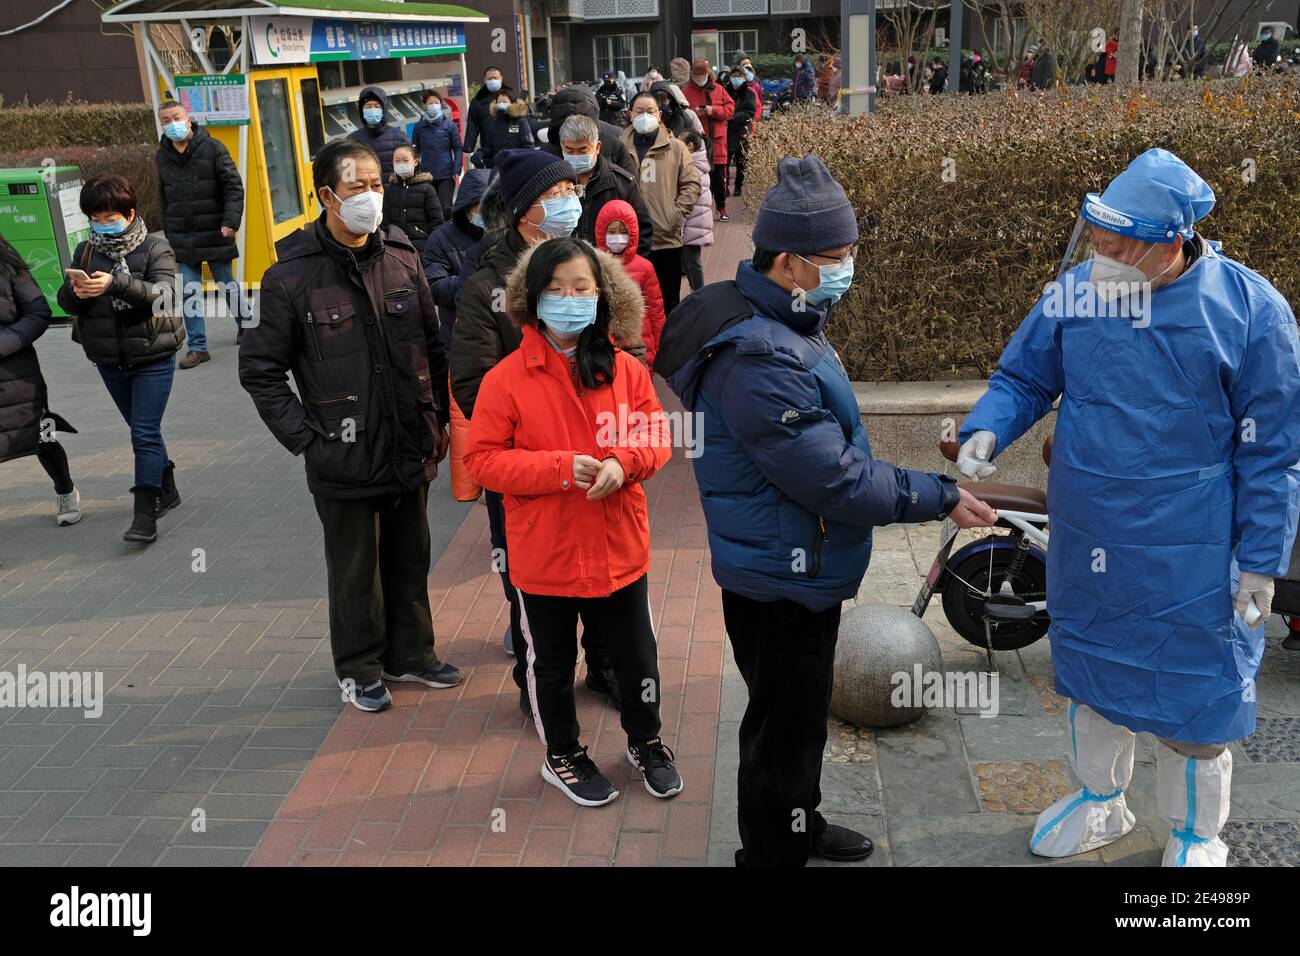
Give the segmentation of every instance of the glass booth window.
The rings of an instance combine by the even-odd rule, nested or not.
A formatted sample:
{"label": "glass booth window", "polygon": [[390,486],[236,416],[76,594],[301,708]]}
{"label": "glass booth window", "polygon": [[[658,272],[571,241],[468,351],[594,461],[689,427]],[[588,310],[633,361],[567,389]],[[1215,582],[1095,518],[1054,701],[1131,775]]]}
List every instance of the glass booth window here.
{"label": "glass booth window", "polygon": [[719,31],[718,35],[719,43],[719,56],[718,65],[722,67],[731,67],[737,64],[740,54],[744,53],[752,56],[758,52],[758,30],[738,30],[736,31]]}
{"label": "glass booth window", "polygon": [[300,87],[307,142],[308,157],[313,160],[326,141],[318,81],[310,78],[301,81]]}
{"label": "glass booth window", "polygon": [[302,215],[303,210],[288,94],[288,80],[280,78],[255,81],[255,86],[273,220],[277,225]]}

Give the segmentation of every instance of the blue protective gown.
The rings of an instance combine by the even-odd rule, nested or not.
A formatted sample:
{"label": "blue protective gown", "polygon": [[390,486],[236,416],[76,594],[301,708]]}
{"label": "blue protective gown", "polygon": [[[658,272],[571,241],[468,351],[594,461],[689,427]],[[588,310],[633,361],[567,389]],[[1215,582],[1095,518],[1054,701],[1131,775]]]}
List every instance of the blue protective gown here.
{"label": "blue protective gown", "polygon": [[962,441],[979,429],[996,433],[998,452],[1009,446],[1060,399],[1048,490],[1051,540],[1046,571],[1056,692],[1092,707],[1111,722],[1182,742],[1225,743],[1253,733],[1256,710],[1254,684],[1263,650],[1264,629],[1250,630],[1232,610],[1238,569],[1274,576],[1286,573],[1300,509],[1300,359],[1295,319],[1287,303],[1263,278],[1202,241],[1200,254],[1182,276],[1151,295],[1149,327],[1136,327],[1128,318],[1049,318],[1041,298],[1009,343],[985,394],[962,425]]}

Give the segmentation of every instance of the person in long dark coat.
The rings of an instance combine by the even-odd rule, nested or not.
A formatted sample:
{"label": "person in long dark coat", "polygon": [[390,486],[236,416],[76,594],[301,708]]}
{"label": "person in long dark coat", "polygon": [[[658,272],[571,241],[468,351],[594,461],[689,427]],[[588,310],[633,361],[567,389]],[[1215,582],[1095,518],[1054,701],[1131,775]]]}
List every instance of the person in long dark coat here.
{"label": "person in long dark coat", "polygon": [[65,420],[49,411],[47,389],[33,343],[47,330],[51,317],[50,307],[22,256],[0,235],[0,462],[35,455],[54,483],[56,498],[55,517],[59,526],[74,524],[81,519],[80,496],[71,479],[66,451],[55,437],[58,431],[76,433]]}

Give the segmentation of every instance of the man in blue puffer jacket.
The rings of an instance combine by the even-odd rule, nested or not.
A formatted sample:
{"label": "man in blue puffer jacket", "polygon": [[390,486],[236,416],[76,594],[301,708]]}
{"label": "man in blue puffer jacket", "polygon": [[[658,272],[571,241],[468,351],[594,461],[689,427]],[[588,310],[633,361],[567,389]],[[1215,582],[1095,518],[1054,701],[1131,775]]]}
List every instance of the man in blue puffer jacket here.
{"label": "man in blue puffer jacket", "polygon": [[816,155],[780,160],[777,185],[768,192],[756,218],[753,260],[740,263],[734,283],[716,283],[687,298],[668,321],[662,346],[669,351],[655,364],[689,411],[699,413],[705,429],[695,470],[709,532],[714,577],[721,587],[726,628],[750,698],[740,730],[738,865],[803,865],[810,854],[836,860],[860,860],[872,851],[868,837],[827,823],[816,810],[841,602],[856,595],[870,560],[872,527],[901,522],[923,522],[949,516],[961,527],[991,525],[997,514],[944,475],[902,469],[873,459],[850,381],[824,331],[831,307],[851,282],[858,223],[845,193]]}

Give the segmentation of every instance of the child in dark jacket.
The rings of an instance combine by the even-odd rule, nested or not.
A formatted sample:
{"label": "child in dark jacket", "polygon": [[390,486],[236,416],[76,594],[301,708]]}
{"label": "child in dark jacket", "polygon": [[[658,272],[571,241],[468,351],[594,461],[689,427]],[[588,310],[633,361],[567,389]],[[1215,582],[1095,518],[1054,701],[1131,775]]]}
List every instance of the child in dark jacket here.
{"label": "child in dark jacket", "polygon": [[490,168],[494,165],[494,157],[504,151],[514,149],[530,149],[536,146],[532,130],[526,117],[527,105],[503,90],[498,96],[493,108],[494,116],[492,123],[485,131],[485,142],[483,148],[483,163]]}
{"label": "child in dark jacket", "polygon": [[467,254],[484,234],[483,219],[478,208],[492,174],[488,170],[470,169],[462,178],[453,203],[451,217],[431,234],[422,256],[424,270],[437,306],[445,346],[450,349],[461,275]]}
{"label": "child in dark jacket", "polygon": [[383,225],[396,225],[405,232],[418,254],[422,256],[429,235],[443,223],[442,207],[432,178],[428,173],[417,172],[418,162],[415,148],[409,144],[396,147],[393,156],[394,171],[385,186],[383,209]]}

